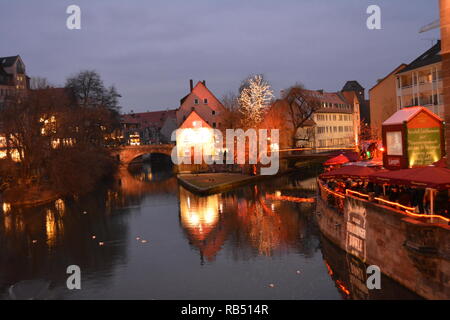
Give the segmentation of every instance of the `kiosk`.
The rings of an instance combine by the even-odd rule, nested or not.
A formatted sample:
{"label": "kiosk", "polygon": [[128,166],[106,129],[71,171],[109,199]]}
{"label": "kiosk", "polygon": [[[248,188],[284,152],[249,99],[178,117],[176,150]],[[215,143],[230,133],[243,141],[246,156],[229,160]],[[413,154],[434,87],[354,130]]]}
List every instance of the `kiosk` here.
{"label": "kiosk", "polygon": [[424,107],[417,106],[402,109],[398,111],[385,121],[382,125],[382,135],[385,152],[383,155],[383,166],[387,169],[391,170],[425,166],[430,165],[439,160],[445,155],[444,127],[442,119]]}

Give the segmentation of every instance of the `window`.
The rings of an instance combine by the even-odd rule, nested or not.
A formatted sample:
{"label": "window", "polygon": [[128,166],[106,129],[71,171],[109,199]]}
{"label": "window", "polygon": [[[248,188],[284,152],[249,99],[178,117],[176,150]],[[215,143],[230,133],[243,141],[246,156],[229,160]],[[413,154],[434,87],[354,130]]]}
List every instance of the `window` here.
{"label": "window", "polygon": [[197,99],[194,99],[194,104],[198,105],[199,103],[199,99],[195,98]]}
{"label": "window", "polygon": [[386,133],[387,151],[387,155],[403,155],[402,144],[402,136],[400,131],[396,131],[394,132],[388,132]]}
{"label": "window", "polygon": [[208,104],[208,99],[206,97],[204,100],[204,104]]}
{"label": "window", "polygon": [[215,115],[215,110],[212,110],[212,115]]}
{"label": "window", "polygon": [[200,121],[193,121],[192,123],[192,127],[195,128],[201,128],[202,126],[202,122]]}
{"label": "window", "polygon": [[216,122],[213,122],[212,124],[213,128],[216,128]]}

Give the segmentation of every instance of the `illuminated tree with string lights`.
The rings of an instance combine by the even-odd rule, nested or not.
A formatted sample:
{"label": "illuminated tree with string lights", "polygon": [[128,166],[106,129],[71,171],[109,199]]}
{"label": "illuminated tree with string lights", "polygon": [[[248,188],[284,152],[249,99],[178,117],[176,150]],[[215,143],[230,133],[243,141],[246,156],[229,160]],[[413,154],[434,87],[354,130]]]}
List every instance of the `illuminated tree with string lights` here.
{"label": "illuminated tree with string lights", "polygon": [[256,76],[251,76],[243,82],[238,100],[239,104],[239,110],[242,115],[242,124],[248,128],[255,128],[263,119],[266,111],[274,96],[269,83],[263,79],[262,75],[254,75]]}

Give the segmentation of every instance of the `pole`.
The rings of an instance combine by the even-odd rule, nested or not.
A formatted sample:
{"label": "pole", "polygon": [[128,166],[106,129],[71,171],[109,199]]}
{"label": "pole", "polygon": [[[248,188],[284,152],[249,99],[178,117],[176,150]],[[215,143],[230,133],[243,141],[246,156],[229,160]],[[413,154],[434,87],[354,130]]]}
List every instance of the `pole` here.
{"label": "pole", "polygon": [[435,191],[434,189],[430,189],[430,214],[433,215],[434,215],[434,191]]}

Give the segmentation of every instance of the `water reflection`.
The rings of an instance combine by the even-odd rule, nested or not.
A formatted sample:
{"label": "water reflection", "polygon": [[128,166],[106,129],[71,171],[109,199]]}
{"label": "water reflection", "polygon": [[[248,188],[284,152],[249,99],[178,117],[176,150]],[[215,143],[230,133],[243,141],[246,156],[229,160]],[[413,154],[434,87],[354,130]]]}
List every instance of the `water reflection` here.
{"label": "water reflection", "polygon": [[214,195],[207,197],[197,197],[185,190],[184,188],[180,187],[179,191],[180,201],[180,216],[182,227],[190,234],[193,239],[200,241],[204,241],[218,223],[219,217],[219,195]]}
{"label": "water reflection", "polygon": [[362,300],[381,300],[404,299],[402,300],[422,299],[414,293],[398,284],[386,276],[382,275],[381,282],[381,290],[369,290],[366,284],[367,278],[367,265],[362,262],[351,255],[346,253],[322,236],[321,238],[323,258],[329,274],[333,280],[343,299]]}
{"label": "water reflection", "polygon": [[[99,247],[97,242],[91,239],[91,234],[96,234],[98,239],[102,239],[107,244],[127,237],[127,228],[126,224],[112,222],[106,215],[105,192],[99,192],[96,196],[92,195],[76,199],[61,199],[47,205],[34,208],[12,208],[8,215],[3,215],[0,227],[0,247],[2,251],[0,255],[0,294],[4,294],[3,298],[7,298],[7,289],[12,285],[21,281],[28,280],[39,281],[43,279],[50,281],[52,294],[46,298],[62,298],[70,293],[65,289],[66,269],[70,264],[78,264],[85,273],[95,272],[101,270],[106,274],[111,273],[117,263],[126,259],[126,251],[124,246],[107,245],[103,248]],[[108,282],[104,277],[103,284],[107,286]],[[102,283],[102,276],[95,280]],[[99,196],[103,196],[102,200],[98,202]]]}
{"label": "water reflection", "polygon": [[[272,199],[267,196],[267,189],[273,189],[273,185],[269,188],[263,184],[249,188],[243,188],[238,191],[204,197],[197,196],[181,187],[179,188],[180,214],[181,225],[186,233],[190,243],[199,250],[202,261],[204,257],[209,261],[213,261],[215,256],[222,248],[225,241],[231,241],[233,253],[235,258],[263,255],[268,256],[296,251],[300,252],[306,256],[310,256],[319,243],[310,237],[313,231],[309,220],[314,207],[311,203],[295,204]],[[280,182],[286,185],[286,180]]]}
{"label": "water reflection", "polygon": [[[372,294],[358,293],[358,283],[349,274],[350,269],[358,280],[359,275],[344,253],[329,248],[321,239],[313,220],[314,204],[287,201],[292,197],[311,197],[314,185],[304,173],[288,176],[221,194],[199,197],[179,186],[169,167],[165,169],[143,163],[139,169],[121,170],[113,183],[87,196],[63,199],[35,208],[18,208],[2,205],[3,212],[0,216],[0,293],[6,299],[8,288],[19,281],[30,280],[39,283],[50,283],[48,298],[71,299],[75,298],[86,299],[120,298],[143,299],[303,299],[373,298]],[[66,268],[72,264],[79,265],[82,271],[82,291],[69,291],[66,287]],[[406,296],[393,283],[391,292]],[[276,283],[275,289],[268,289],[268,283]]]}
{"label": "water reflection", "polygon": [[10,203],[8,203],[4,202],[2,205],[2,210],[4,214],[8,214],[11,209],[11,207]]}

